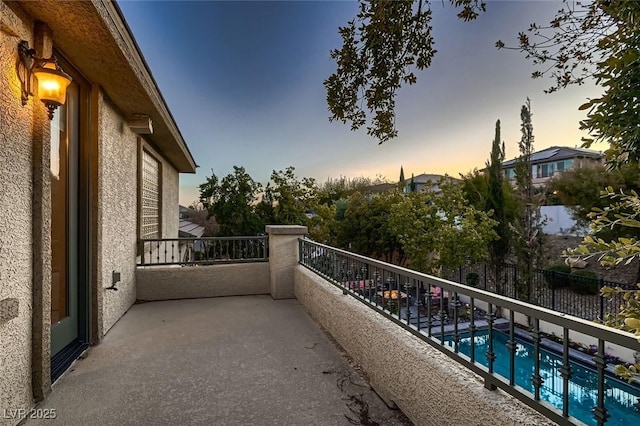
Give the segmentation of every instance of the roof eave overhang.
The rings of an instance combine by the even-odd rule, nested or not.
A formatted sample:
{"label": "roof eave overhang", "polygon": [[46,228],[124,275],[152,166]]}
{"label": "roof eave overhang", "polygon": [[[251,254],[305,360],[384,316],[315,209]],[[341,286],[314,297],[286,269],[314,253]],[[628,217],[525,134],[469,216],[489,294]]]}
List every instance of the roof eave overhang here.
{"label": "roof eave overhang", "polygon": [[127,120],[137,115],[148,115],[153,123],[154,132],[150,135],[145,135],[145,139],[181,173],[195,173],[196,165],[194,160],[125,20],[121,11],[115,2],[107,0],[93,0],[89,2],[62,2],[54,0],[43,0],[36,2],[23,2],[22,7],[34,18],[45,23],[51,28],[55,47],[63,53],[67,59],[73,63],[88,80],[101,86],[106,94]]}

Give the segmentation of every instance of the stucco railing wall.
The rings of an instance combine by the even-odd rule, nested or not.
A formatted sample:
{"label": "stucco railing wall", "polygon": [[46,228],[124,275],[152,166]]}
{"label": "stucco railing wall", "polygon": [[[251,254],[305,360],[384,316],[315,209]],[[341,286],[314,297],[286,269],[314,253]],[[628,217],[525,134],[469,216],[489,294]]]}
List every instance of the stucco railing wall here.
{"label": "stucco railing wall", "polygon": [[365,370],[373,387],[386,402],[395,404],[417,425],[485,425],[551,425],[555,424],[527,406],[501,391],[490,391],[484,388],[484,380],[429,345],[353,298],[302,266],[297,266],[295,270],[294,294],[317,322],[328,331],[350,356]]}
{"label": "stucco railing wall", "polygon": [[270,293],[269,278],[269,262],[264,262],[220,265],[185,267],[140,267],[136,269],[137,300],[148,301],[230,296],[266,294]]}

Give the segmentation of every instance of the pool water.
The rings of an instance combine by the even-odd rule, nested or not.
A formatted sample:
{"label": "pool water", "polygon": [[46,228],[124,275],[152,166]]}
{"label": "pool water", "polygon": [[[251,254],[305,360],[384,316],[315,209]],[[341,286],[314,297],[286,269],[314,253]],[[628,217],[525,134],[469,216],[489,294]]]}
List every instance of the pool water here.
{"label": "pool water", "polygon": [[[595,371],[585,368],[579,364],[571,362],[572,374],[569,385],[569,414],[588,425],[596,425],[597,421],[591,411],[597,404],[597,375]],[[640,413],[633,404],[640,404],[640,389],[617,380],[605,379],[606,394],[605,405],[609,416],[607,424],[619,426],[626,425],[640,425]],[[544,380],[540,393],[540,398],[561,410],[563,401],[563,381],[559,371],[562,364],[562,357],[541,348],[540,374]],[[518,339],[515,357],[515,384],[533,393],[534,389],[531,379],[534,369],[534,345]],[[506,346],[508,335],[494,330],[493,347],[496,358],[494,362],[494,372],[509,380],[509,352]],[[475,352],[476,362],[488,367],[488,362],[485,355],[488,349],[488,330],[475,333]],[[470,356],[471,339],[468,334],[460,338],[458,348],[460,353]],[[445,345],[453,347],[452,336],[445,336]]]}

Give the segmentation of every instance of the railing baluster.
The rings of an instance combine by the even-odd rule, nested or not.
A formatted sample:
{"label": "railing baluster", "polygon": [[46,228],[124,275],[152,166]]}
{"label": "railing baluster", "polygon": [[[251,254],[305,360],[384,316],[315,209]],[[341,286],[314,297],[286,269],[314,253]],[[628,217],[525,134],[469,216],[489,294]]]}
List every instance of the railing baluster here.
{"label": "railing baluster", "polygon": [[598,346],[596,355],[594,356],[594,360],[597,372],[597,386],[598,390],[597,397],[597,405],[594,407],[593,412],[597,422],[598,426],[604,425],[609,417],[608,411],[605,406],[605,370],[606,366],[605,351],[605,341],[602,339],[598,339]]}
{"label": "railing baluster", "polygon": [[417,280],[414,278],[413,280],[416,291],[415,290],[416,298],[414,304],[416,307],[416,327],[419,332],[420,330],[420,322],[421,320],[420,309],[422,305],[421,288],[421,282]]}
{"label": "railing baluster", "polygon": [[509,353],[509,382],[512,387],[515,383],[515,354],[517,346],[515,339],[515,321],[514,314],[513,310],[509,310],[509,339],[506,345]]}
{"label": "railing baluster", "polygon": [[540,346],[541,336],[539,326],[539,319],[534,317],[533,322],[533,329],[531,332],[531,337],[533,342],[534,350],[534,371],[531,378],[532,383],[534,387],[534,399],[539,402],[540,399],[540,390],[542,385],[544,381],[540,373],[540,357],[541,359]]}
{"label": "railing baluster", "polygon": [[428,286],[428,290],[426,294],[427,298],[427,319],[426,323],[428,331],[428,335],[431,339],[432,335],[432,300],[433,294],[431,290],[431,285],[429,282]]}
{"label": "railing baluster", "polygon": [[440,339],[441,343],[444,343],[445,329],[445,323],[444,325],[446,315],[445,311],[444,294],[444,290],[442,287],[438,287],[440,288],[440,309],[439,313],[440,327]]}
{"label": "railing baluster", "polygon": [[569,358],[569,329],[563,326],[563,363],[559,370],[561,376],[563,380],[563,396],[562,413],[563,417],[569,417],[569,382],[572,375],[572,369],[570,365]]}
{"label": "railing baluster", "polygon": [[454,330],[453,338],[454,346],[454,352],[457,353],[458,351],[458,347],[460,338],[458,331],[458,307],[459,309],[458,302],[458,293],[454,291],[453,296],[453,303],[450,302],[450,306],[453,306]]}
{"label": "railing baluster", "polygon": [[[490,302],[488,305],[488,313],[487,317],[488,329],[488,348],[486,354],[486,358],[488,362],[488,371],[490,375],[494,375],[494,362],[496,358],[495,352],[493,350],[493,325],[495,317],[493,310],[493,306]],[[491,379],[485,378],[485,388],[491,390],[495,390],[496,386]]]}
{"label": "railing baluster", "polygon": [[469,328],[470,338],[470,357],[471,363],[475,363],[475,336],[476,332],[475,317],[475,300],[472,296],[470,299],[470,318],[471,316]]}

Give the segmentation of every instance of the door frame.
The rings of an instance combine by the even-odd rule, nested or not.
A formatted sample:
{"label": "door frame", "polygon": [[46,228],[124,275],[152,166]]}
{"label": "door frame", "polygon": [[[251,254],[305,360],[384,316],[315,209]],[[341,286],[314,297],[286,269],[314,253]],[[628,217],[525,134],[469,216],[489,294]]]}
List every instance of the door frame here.
{"label": "door frame", "polygon": [[[61,52],[53,50],[63,68],[73,79],[78,86],[78,97],[79,107],[78,152],[77,213],[78,223],[76,263],[77,267],[77,299],[78,337],[50,358],[51,367],[50,372],[51,382],[54,382],[89,345],[91,308],[92,250],[92,237],[94,225],[92,220],[93,182],[95,178],[94,162],[91,161],[93,152],[91,109],[92,87],[76,68],[67,60]],[[53,337],[50,333],[49,340]]]}

